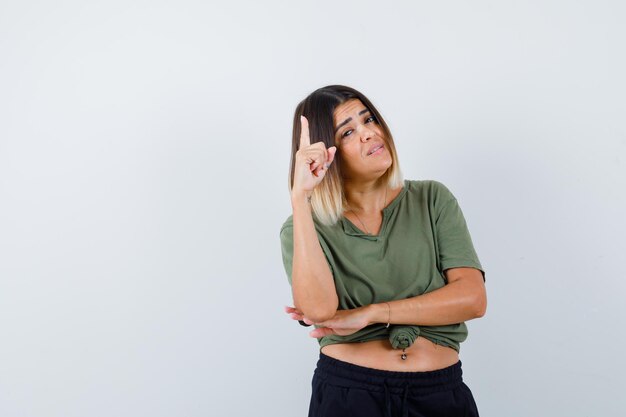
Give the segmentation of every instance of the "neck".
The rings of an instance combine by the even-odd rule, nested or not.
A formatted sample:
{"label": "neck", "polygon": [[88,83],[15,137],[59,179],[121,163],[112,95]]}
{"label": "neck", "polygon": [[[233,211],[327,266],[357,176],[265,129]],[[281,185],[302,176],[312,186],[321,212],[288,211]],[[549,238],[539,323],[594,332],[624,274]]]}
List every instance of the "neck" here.
{"label": "neck", "polygon": [[368,213],[371,212],[379,212],[383,210],[386,204],[387,185],[386,181],[379,179],[371,181],[358,183],[348,180],[344,181],[344,191],[348,205],[347,208],[355,211]]}

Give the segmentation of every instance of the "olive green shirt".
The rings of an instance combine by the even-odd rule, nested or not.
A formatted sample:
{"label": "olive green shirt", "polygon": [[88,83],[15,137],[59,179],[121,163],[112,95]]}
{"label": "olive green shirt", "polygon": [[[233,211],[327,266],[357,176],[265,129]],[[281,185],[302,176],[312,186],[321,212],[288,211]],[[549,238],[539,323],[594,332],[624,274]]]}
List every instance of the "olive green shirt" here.
{"label": "olive green shirt", "polygon": [[[434,180],[405,180],[403,190],[383,211],[383,218],[379,234],[375,236],[366,234],[344,216],[333,226],[323,225],[313,218],[319,241],[333,274],[340,309],[349,309],[387,301],[405,299],[433,291],[446,285],[444,270],[457,267],[472,267],[480,270],[485,280],[485,274],[472,243],[471,237],[462,212],[456,199],[446,186]],[[467,328],[465,322],[439,326],[414,326],[421,336],[435,343],[460,351],[460,345],[467,337]],[[391,328],[385,328],[386,324],[378,323],[366,327],[348,336],[329,335],[318,339],[320,347],[336,343],[362,342],[381,339],[388,339]],[[280,232],[283,261],[290,285],[292,281],[293,233],[293,224],[291,215],[284,223]]]}

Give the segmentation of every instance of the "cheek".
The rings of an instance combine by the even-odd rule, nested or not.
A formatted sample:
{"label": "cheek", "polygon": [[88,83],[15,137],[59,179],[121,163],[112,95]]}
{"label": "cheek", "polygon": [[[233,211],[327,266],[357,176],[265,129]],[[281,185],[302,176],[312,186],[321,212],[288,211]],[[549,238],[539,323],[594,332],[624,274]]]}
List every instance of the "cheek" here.
{"label": "cheek", "polygon": [[344,146],[341,150],[340,153],[343,163],[349,165],[355,161],[359,159],[361,159],[360,154],[359,154],[357,149],[354,149],[348,146]]}
{"label": "cheek", "polygon": [[353,167],[352,159],[351,159],[350,155],[345,152],[340,152],[339,157],[340,155],[339,163],[341,166],[344,173],[348,173],[348,172],[352,171]]}

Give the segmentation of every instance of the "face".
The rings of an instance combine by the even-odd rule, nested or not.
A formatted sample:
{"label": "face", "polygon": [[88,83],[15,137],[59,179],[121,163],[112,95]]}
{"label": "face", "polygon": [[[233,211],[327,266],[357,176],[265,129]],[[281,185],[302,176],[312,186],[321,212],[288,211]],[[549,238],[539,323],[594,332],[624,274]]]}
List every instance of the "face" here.
{"label": "face", "polygon": [[356,98],[343,103],[336,108],[334,112],[335,142],[341,157],[343,174],[348,179],[354,179],[371,180],[380,177],[392,165],[392,159],[383,130],[373,114]]}

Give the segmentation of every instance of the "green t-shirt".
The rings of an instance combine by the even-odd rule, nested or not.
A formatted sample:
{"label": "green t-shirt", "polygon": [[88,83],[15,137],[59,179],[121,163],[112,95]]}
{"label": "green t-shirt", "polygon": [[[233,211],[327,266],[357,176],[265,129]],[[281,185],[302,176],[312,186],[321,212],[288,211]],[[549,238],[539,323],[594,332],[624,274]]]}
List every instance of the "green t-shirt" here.
{"label": "green t-shirt", "polygon": [[[314,217],[314,223],[320,243],[333,275],[340,309],[349,309],[387,301],[405,299],[433,291],[447,284],[443,270],[456,267],[471,267],[481,270],[484,280],[485,274],[474,248],[463,214],[455,197],[443,183],[432,180],[405,180],[403,190],[383,211],[383,219],[379,234],[374,237],[365,233],[344,217],[333,226],[322,225]],[[463,323],[440,326],[413,326],[419,335],[435,343],[460,351],[460,345],[467,337],[467,326]],[[336,343],[362,342],[388,338],[393,325],[386,329],[385,324],[378,323],[366,327],[351,335],[345,336],[331,335],[317,339],[321,347]],[[280,232],[283,261],[290,285],[292,281],[293,235],[293,224],[291,215],[283,225]]]}

